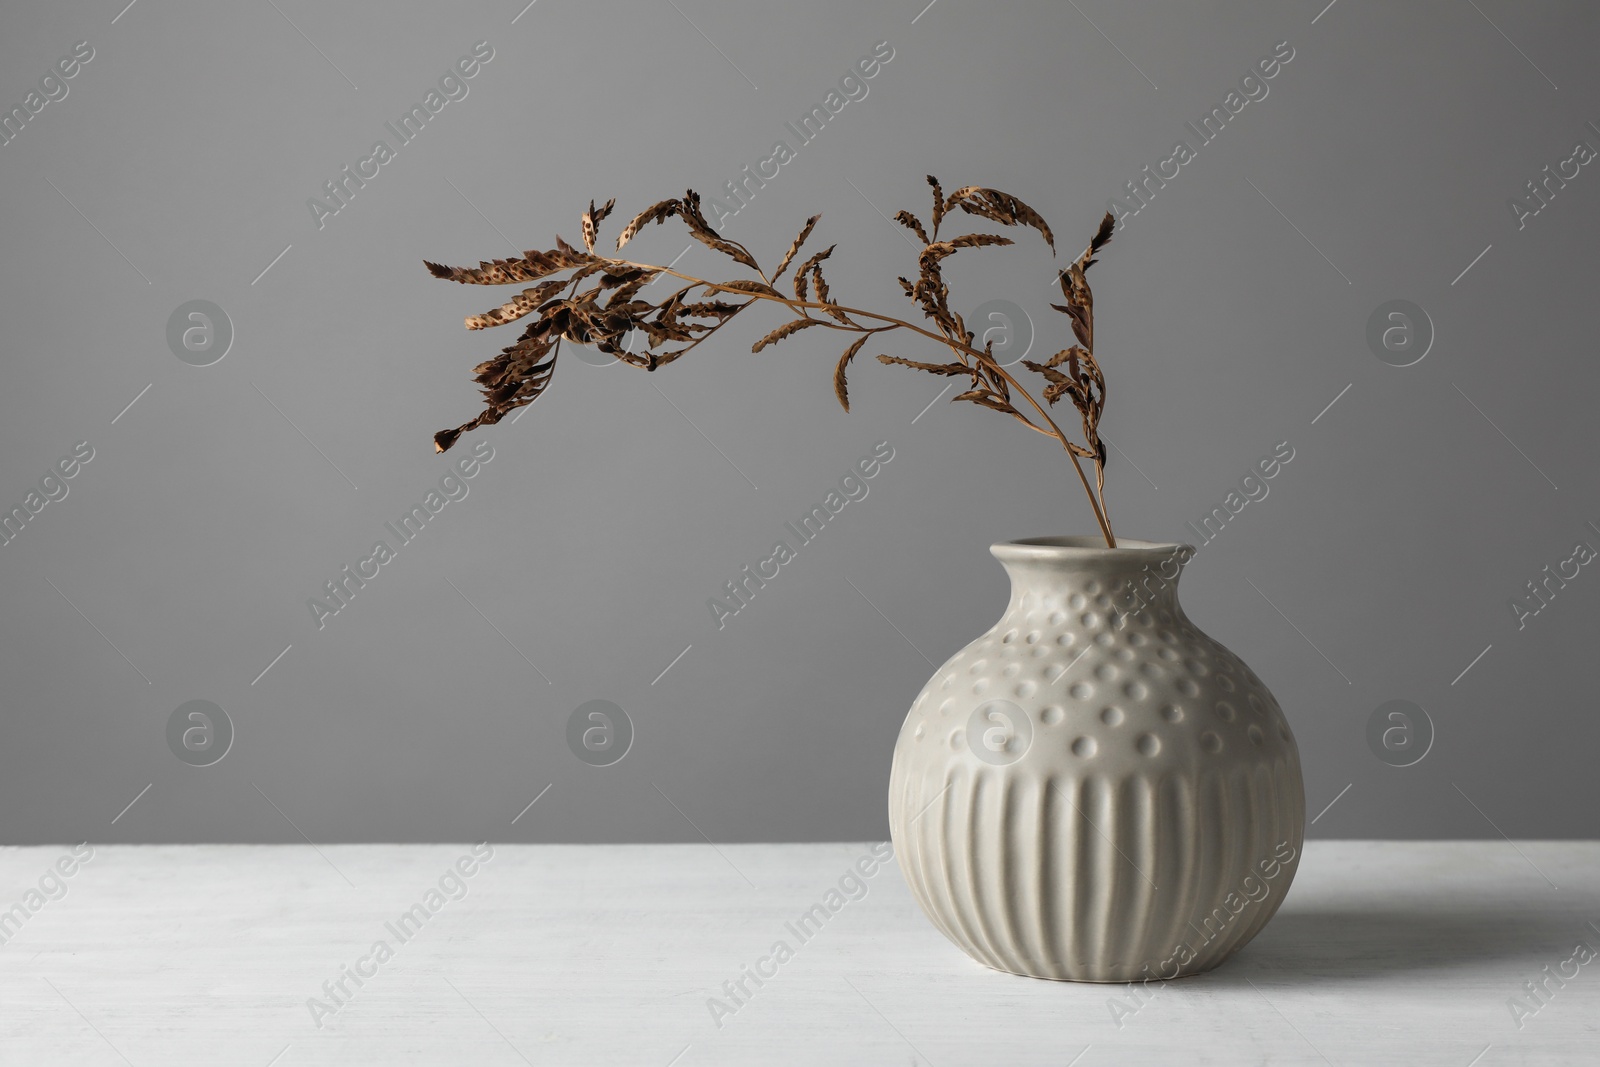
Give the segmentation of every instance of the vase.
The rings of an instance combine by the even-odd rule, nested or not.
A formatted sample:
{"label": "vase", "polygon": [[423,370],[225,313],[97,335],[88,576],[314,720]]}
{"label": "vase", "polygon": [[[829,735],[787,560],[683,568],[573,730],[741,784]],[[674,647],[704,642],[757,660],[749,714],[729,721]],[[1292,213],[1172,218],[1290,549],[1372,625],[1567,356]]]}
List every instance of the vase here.
{"label": "vase", "polygon": [[895,855],[915,899],[936,927],[975,960],[1001,971],[1047,979],[1098,982],[1168,979],[1212,969],[1245,946],[1275,913],[1292,881],[1304,841],[1304,792],[1297,747],[1279,704],[1251,668],[1189,621],[1177,599],[1177,581],[1193,547],[1124,540],[1113,550],[1094,538],[1052,537],[998,543],[990,549],[1011,576],[1011,599],[999,623],[945,662],[917,697],[898,736],[891,774],[889,812]]}

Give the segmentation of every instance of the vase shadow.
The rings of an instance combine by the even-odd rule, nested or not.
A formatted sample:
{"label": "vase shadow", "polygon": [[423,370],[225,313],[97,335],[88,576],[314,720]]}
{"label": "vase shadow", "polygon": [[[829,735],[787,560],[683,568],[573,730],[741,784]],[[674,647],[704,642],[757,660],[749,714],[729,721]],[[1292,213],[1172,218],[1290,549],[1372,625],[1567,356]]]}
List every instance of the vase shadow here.
{"label": "vase shadow", "polygon": [[1435,908],[1329,909],[1279,912],[1252,942],[1232,960],[1197,978],[1199,984],[1230,987],[1257,980],[1348,983],[1385,980],[1395,975],[1453,971],[1478,962],[1505,963],[1509,979],[1568,955],[1579,939],[1594,945],[1594,934],[1574,915],[1503,905],[1452,910]]}

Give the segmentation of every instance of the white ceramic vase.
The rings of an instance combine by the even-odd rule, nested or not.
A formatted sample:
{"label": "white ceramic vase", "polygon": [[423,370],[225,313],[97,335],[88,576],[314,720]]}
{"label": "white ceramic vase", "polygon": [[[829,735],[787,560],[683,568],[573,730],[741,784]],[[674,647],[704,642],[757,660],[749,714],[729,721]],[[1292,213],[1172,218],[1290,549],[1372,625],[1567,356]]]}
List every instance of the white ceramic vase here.
{"label": "white ceramic vase", "polygon": [[971,957],[998,970],[1050,979],[1101,982],[1165,979],[1212,969],[1243,947],[1275,913],[1293,879],[1304,838],[1304,796],[1298,749],[1276,699],[1239,658],[1195,627],[1179,606],[1175,585],[1192,547],[1125,540],[1114,550],[1095,538],[1039,538],[991,546],[1012,579],[1011,600],[1000,622],[941,666],[918,696],[899,734],[891,776],[889,811],[896,856],[916,900],[936,926]]}

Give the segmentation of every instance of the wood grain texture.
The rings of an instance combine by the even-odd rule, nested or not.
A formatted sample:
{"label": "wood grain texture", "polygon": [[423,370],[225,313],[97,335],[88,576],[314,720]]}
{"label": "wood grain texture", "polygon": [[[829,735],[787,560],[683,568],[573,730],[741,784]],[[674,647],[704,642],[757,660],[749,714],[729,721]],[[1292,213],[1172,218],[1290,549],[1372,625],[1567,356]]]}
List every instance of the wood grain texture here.
{"label": "wood grain texture", "polygon": [[[1507,1003],[1547,966],[1558,976],[1579,941],[1599,950],[1600,842],[1328,842],[1308,842],[1293,889],[1276,917],[1244,951],[1217,971],[1140,991],[1019,978],[982,968],[953,947],[917,910],[893,861],[878,865],[871,844],[671,846],[499,846],[481,863],[466,846],[101,846],[70,875],[28,898],[67,847],[0,849],[0,1062],[31,1065],[596,1064],[914,1064],[1097,1065],[1116,1064],[1590,1064],[1600,1061],[1600,959],[1545,987],[1547,1001],[1518,1028]],[[392,950],[319,1028],[306,1004],[382,941]],[[722,991],[782,941],[793,950],[740,1006]],[[715,996],[732,1010],[715,1020],[707,1002]]]}

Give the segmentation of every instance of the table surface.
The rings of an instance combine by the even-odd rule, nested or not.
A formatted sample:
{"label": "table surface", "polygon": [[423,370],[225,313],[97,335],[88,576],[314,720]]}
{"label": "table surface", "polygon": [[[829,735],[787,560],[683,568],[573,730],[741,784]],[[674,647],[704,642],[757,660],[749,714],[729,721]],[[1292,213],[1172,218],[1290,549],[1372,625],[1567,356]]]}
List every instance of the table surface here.
{"label": "table surface", "polygon": [[0,1055],[3,1063],[294,1066],[318,1064],[890,1065],[1387,1064],[1498,1067],[1509,1064],[1600,1063],[1600,962],[1584,964],[1600,943],[1600,842],[1308,842],[1297,879],[1277,916],[1240,956],[1213,973],[1145,988],[1044,982],[988,971],[948,943],[917,910],[893,861],[877,864],[871,844],[559,846],[468,845],[95,846],[86,860],[64,847],[0,848]]}

